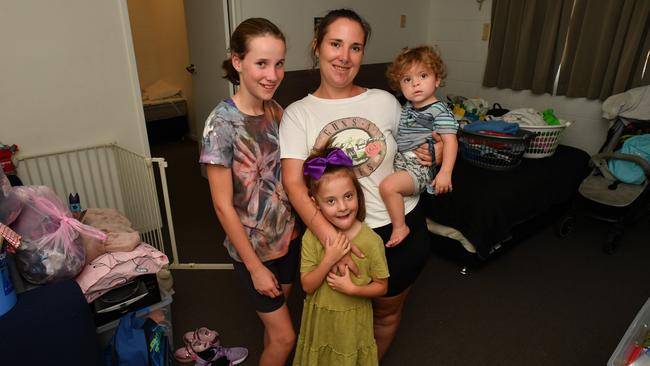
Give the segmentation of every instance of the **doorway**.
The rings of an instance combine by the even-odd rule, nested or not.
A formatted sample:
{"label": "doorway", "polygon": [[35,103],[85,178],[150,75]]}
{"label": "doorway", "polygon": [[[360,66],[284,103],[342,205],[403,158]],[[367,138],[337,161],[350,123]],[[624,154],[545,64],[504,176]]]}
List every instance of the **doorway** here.
{"label": "doorway", "polygon": [[220,244],[223,240],[224,234],[214,213],[207,180],[202,177],[201,168],[198,163],[199,145],[205,119],[220,100],[230,97],[230,84],[221,77],[221,63],[226,56],[226,41],[229,28],[227,0],[127,0],[135,56],[151,153],[155,157],[164,157],[167,161],[167,181],[176,239],[179,255],[178,261],[184,263],[226,263],[228,254]]}

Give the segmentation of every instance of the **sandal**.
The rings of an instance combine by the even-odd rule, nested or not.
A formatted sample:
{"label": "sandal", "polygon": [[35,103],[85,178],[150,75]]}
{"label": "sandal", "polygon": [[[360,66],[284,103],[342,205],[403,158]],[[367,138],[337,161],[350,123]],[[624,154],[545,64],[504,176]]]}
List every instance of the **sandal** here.
{"label": "sandal", "polygon": [[191,346],[195,341],[199,341],[208,343],[210,345],[220,345],[219,334],[217,331],[212,330],[205,327],[200,327],[193,331],[186,332],[183,337],[184,341],[187,346]]}
{"label": "sandal", "polygon": [[196,361],[197,357],[196,353],[193,351],[190,345],[185,345],[185,346],[178,349],[174,352],[174,357],[178,362],[183,363],[189,363],[195,361]]}

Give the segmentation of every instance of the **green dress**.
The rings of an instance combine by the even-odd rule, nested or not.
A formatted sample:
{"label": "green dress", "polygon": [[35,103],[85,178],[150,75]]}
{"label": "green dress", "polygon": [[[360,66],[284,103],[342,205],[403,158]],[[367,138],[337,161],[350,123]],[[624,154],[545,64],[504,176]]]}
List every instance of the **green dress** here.
{"label": "green dress", "polygon": [[[306,295],[293,366],[332,365],[342,366],[349,365],[378,365],[377,349],[373,331],[372,299],[346,295],[332,290],[325,281],[312,295]],[[363,285],[370,283],[372,278],[387,278],[389,274],[382,239],[364,223],[361,230],[352,240],[364,254],[365,258],[352,257],[360,271],[360,277],[351,276],[353,283]],[[302,239],[301,272],[308,272],[314,270],[324,256],[324,248],[311,231],[307,230]]]}

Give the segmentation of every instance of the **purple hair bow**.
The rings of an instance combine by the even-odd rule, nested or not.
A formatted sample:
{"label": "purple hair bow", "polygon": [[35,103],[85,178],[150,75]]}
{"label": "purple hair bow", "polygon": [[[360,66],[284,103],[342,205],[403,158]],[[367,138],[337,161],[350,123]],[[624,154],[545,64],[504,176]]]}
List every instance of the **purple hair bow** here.
{"label": "purple hair bow", "polygon": [[303,174],[308,175],[317,180],[321,178],[325,171],[327,165],[348,166],[348,167],[352,166],[352,160],[339,148],[335,148],[325,157],[316,157],[305,162],[303,168]]}

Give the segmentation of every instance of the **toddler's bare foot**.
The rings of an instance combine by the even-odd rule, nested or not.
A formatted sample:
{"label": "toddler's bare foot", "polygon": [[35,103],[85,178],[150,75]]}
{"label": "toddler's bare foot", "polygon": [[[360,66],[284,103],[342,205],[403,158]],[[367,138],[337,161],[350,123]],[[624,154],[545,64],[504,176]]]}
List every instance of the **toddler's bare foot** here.
{"label": "toddler's bare foot", "polygon": [[410,229],[407,225],[403,225],[403,226],[396,227],[394,226],[389,240],[386,244],[385,246],[388,247],[392,247],[400,243],[410,233]]}

